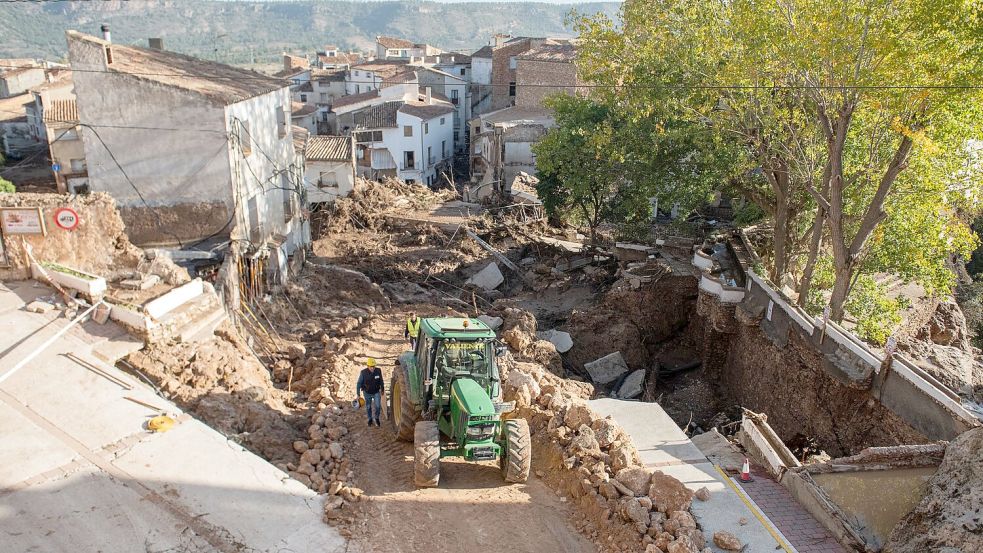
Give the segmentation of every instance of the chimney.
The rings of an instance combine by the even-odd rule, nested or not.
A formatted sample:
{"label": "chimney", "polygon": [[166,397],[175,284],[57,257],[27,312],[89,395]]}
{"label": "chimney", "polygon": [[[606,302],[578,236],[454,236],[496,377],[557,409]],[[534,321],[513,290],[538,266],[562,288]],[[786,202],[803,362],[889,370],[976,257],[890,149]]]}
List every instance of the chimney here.
{"label": "chimney", "polygon": [[163,39],[161,38],[148,38],[148,44],[149,48],[155,50],[164,50]]}
{"label": "chimney", "polygon": [[425,90],[425,103],[428,105],[432,105],[433,101],[432,96],[432,88],[430,87],[426,87]]}
{"label": "chimney", "polygon": [[103,38],[106,42],[111,42],[110,28],[108,24],[102,24],[101,26],[101,30]]}

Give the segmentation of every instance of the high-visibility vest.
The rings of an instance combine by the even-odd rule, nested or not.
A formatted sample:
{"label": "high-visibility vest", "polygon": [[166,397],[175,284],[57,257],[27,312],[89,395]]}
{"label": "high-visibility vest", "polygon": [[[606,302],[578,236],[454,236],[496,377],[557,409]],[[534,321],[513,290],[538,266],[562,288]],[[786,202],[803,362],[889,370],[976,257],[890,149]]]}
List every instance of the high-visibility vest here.
{"label": "high-visibility vest", "polygon": [[407,331],[410,337],[417,338],[419,333],[420,323],[420,319],[418,318],[414,321],[407,318]]}

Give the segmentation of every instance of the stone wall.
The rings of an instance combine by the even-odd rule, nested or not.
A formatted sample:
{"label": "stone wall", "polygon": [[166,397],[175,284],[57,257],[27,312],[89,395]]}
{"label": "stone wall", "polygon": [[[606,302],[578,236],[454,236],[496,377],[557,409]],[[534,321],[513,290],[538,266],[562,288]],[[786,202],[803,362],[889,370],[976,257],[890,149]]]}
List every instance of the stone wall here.
{"label": "stone wall", "polygon": [[543,107],[543,101],[547,96],[561,92],[572,94],[576,93],[577,77],[576,66],[571,62],[528,60],[519,59],[517,63],[515,80],[524,86],[517,86],[516,105],[522,107]]}
{"label": "stone wall", "polygon": [[510,83],[516,82],[516,69],[510,68],[510,58],[517,56],[533,48],[533,39],[520,39],[496,49],[493,53],[492,70],[492,96],[491,107],[492,111],[509,107],[512,103],[513,97],[509,94]]}

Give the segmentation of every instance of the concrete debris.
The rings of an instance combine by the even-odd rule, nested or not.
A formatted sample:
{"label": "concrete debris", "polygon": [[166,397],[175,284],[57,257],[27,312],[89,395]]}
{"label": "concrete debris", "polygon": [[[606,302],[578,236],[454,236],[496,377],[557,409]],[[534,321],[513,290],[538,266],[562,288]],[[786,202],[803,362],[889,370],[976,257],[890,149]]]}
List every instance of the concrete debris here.
{"label": "concrete debris", "polygon": [[608,384],[617,380],[630,371],[620,351],[617,351],[612,353],[584,365],[590,376],[592,381],[598,384]]}
{"label": "concrete debris", "polygon": [[694,494],[697,499],[704,502],[709,500],[711,496],[710,492],[708,488],[704,486],[698,489]]}
{"label": "concrete debris", "polygon": [[476,286],[487,291],[494,290],[504,282],[505,278],[498,266],[496,262],[491,262],[483,269],[468,279],[467,284]]}
{"label": "concrete debris", "polygon": [[633,399],[641,395],[644,389],[644,383],[646,372],[643,368],[629,374],[625,379],[616,394],[618,398],[625,399]]}
{"label": "concrete debris", "polygon": [[26,305],[25,308],[26,311],[34,313],[46,313],[55,309],[54,305],[50,303],[42,301],[33,301]]}
{"label": "concrete debris", "polygon": [[151,275],[143,276],[139,278],[135,278],[122,280],[119,284],[122,288],[132,290],[147,290],[157,285],[161,281],[161,277],[152,273]]}
{"label": "concrete debris", "polygon": [[537,336],[541,339],[551,342],[555,347],[557,352],[561,353],[565,353],[573,347],[573,341],[569,333],[562,331],[552,329],[550,330],[537,332]]}
{"label": "concrete debris", "polygon": [[493,330],[497,330],[501,327],[505,320],[500,317],[491,316],[487,315],[481,315],[476,318],[484,323]]}
{"label": "concrete debris", "polygon": [[726,551],[742,551],[743,545],[739,539],[731,533],[724,531],[716,531],[713,536],[713,541],[716,546]]}

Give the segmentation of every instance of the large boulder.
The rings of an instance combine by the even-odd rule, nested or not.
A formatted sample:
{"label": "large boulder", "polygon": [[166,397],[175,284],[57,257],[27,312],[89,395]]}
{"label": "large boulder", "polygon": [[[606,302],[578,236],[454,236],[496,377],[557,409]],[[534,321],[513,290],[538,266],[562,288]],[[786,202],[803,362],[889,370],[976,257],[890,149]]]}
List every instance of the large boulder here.
{"label": "large boulder", "polygon": [[687,511],[691,505],[693,494],[683,483],[676,479],[659,471],[654,471],[651,476],[651,483],[648,494],[652,500],[656,510],[665,513],[670,513],[676,511]]}
{"label": "large boulder", "polygon": [[548,341],[552,343],[558,353],[564,353],[570,350],[573,346],[573,341],[569,333],[557,330],[549,330],[537,332],[537,336],[542,340]]}
{"label": "large boulder", "polygon": [[911,553],[931,551],[983,552],[983,514],[980,507],[983,503],[983,428],[977,428],[963,433],[948,445],[944,458],[937,472],[929,481],[927,494],[917,506],[897,524],[883,550],[886,553]]}
{"label": "large boulder", "polygon": [[618,471],[614,479],[623,484],[628,488],[637,496],[644,495],[648,493],[650,486],[652,471],[639,466],[631,466]]}
{"label": "large boulder", "polygon": [[633,372],[626,377],[616,394],[618,398],[625,399],[632,399],[637,397],[642,394],[646,372],[643,368]]}
{"label": "large boulder", "polygon": [[608,384],[614,382],[630,371],[626,363],[619,350],[584,365],[592,381],[598,384]]}
{"label": "large boulder", "polygon": [[491,262],[483,269],[468,279],[467,284],[473,285],[487,291],[494,290],[504,282],[504,276],[495,262]]}

